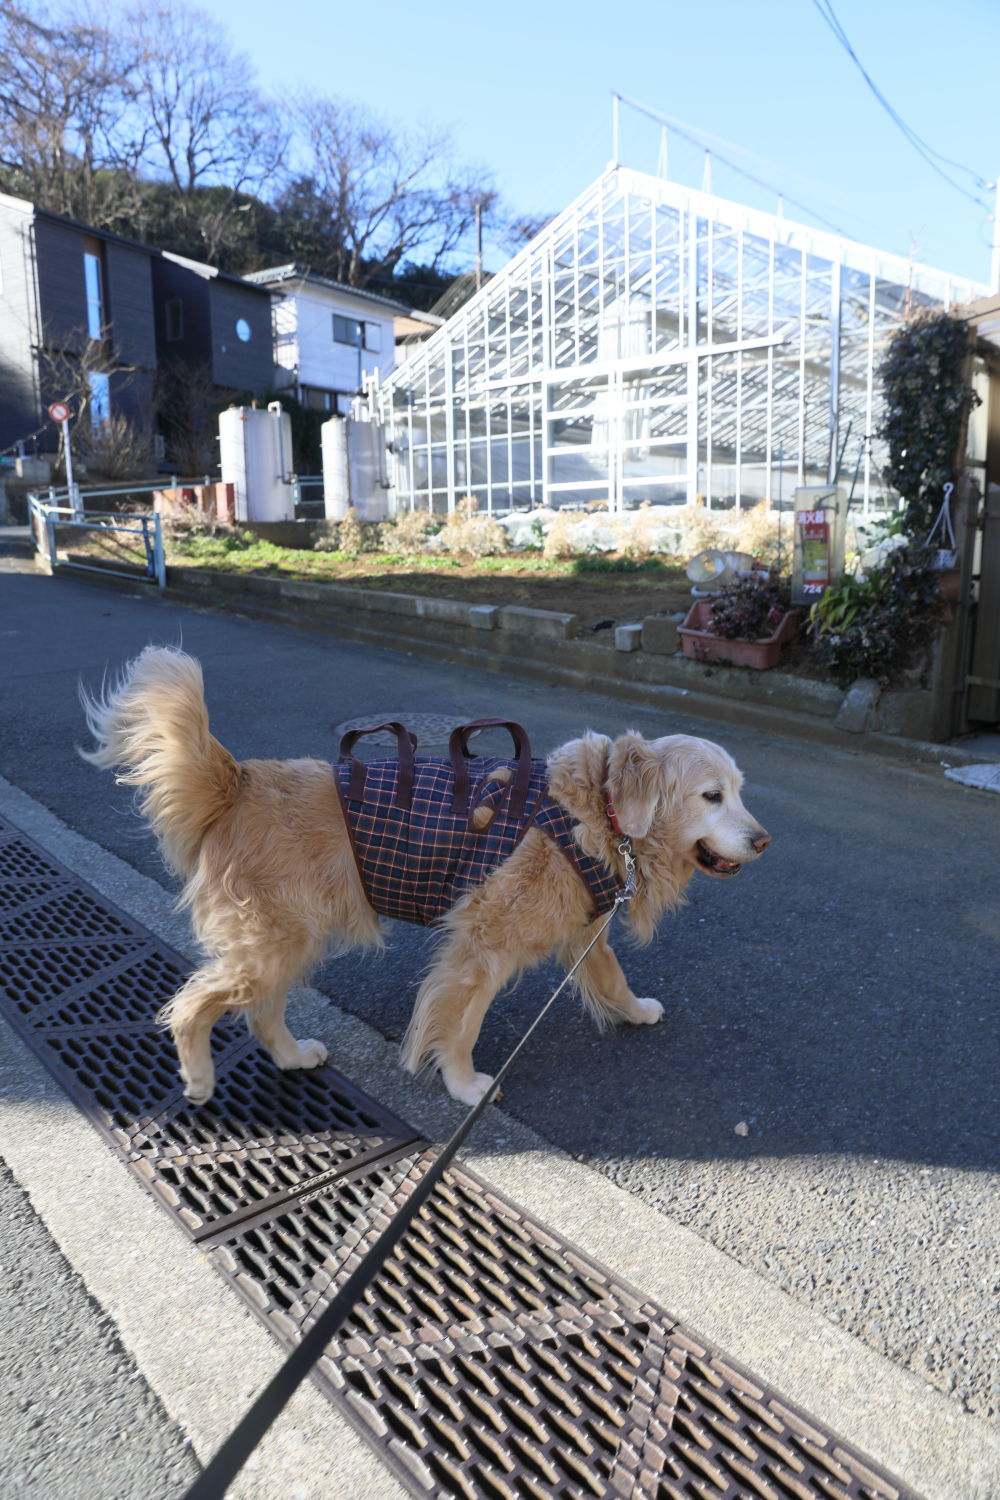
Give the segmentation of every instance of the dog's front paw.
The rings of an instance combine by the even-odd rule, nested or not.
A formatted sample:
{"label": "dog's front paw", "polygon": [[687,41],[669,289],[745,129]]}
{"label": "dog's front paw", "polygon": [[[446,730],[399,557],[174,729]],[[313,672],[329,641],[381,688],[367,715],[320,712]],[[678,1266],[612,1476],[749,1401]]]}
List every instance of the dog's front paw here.
{"label": "dog's front paw", "polygon": [[193,1106],[201,1106],[210,1100],[214,1092],[215,1085],[214,1070],[206,1076],[201,1074],[191,1077],[183,1074],[184,1088],[184,1096]]}
{"label": "dog's front paw", "polygon": [[311,1069],[319,1066],[326,1062],[329,1055],[327,1047],[316,1039],[305,1039],[296,1043],[297,1051],[294,1056],[286,1060],[280,1060],[278,1064],[282,1071]]}
{"label": "dog's front paw", "polygon": [[[471,1080],[459,1082],[449,1080],[446,1075],[444,1079],[447,1090],[452,1098],[468,1106],[473,1107],[479,1103],[493,1082],[493,1076],[477,1072],[472,1075]],[[503,1096],[499,1093],[494,1098],[494,1102]]]}
{"label": "dog's front paw", "polygon": [[656,1024],[663,1018],[664,1008],[660,1002],[653,998],[636,998],[634,1002],[634,1012],[631,1018],[634,1024]]}

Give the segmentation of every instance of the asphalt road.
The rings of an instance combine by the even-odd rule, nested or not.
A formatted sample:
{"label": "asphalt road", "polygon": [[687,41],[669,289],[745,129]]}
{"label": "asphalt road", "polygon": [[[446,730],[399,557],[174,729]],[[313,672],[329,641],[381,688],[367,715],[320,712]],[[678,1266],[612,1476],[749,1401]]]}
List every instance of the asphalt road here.
{"label": "asphalt road", "polygon": [[0,1379],[0,1468],[6,1500],[57,1494],[53,1478],[58,1472],[60,1500],[89,1500],[114,1494],[116,1500],[149,1500],[153,1495],[180,1493],[199,1470],[185,1437],[165,1414],[118,1338],[112,1320],[90,1297],[80,1278],[55,1246],[6,1166],[0,1165],[0,1219],[3,1223],[3,1357]]}
{"label": "asphalt road", "polygon": [[[213,730],[237,756],[337,755],[336,725],[358,716],[433,712],[463,718],[499,713],[525,724],[540,755],[583,730],[696,733],[723,741],[746,772],[745,802],[774,836],[769,853],[732,883],[695,878],[687,905],[645,950],[618,946],[635,992],[664,1000],[665,1024],[598,1035],[571,1001],[557,1007],[526,1050],[506,1087],[503,1110],[981,1417],[996,1416],[997,1114],[997,1007],[1000,928],[1000,797],[949,783],[939,770],[797,743],[791,739],[622,704],[544,684],[529,684],[227,614],[200,612],[141,592],[119,593],[81,579],[48,580],[17,571],[0,574],[0,773],[78,832],[158,881],[169,882],[125,794],[72,753],[84,734],[76,681],[93,686],[148,642],[180,644],[203,660]],[[347,956],[324,964],[317,987],[391,1039],[400,1038],[428,947],[424,933],[396,927],[385,957]],[[493,1005],[476,1054],[477,1066],[493,1072],[549,992],[557,971],[546,967]]]}

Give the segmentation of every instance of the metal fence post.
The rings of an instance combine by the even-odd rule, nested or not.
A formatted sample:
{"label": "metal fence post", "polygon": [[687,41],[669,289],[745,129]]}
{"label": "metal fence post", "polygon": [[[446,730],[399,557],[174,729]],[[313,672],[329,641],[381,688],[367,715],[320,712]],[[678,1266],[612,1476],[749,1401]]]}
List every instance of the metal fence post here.
{"label": "metal fence post", "polygon": [[57,555],[55,535],[55,517],[54,512],[50,507],[46,512],[46,529],[50,567],[54,573],[57,566]]}
{"label": "metal fence post", "polygon": [[165,568],[165,560],[162,529],[162,522],[160,513],[154,513],[153,517],[154,527],[154,565],[157,583],[159,588],[164,588],[166,583]]}

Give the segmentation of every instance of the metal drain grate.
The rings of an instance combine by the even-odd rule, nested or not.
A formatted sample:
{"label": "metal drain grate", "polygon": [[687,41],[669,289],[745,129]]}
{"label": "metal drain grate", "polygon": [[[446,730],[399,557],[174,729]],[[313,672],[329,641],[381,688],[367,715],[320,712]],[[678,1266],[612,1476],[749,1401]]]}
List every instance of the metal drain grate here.
{"label": "metal drain grate", "polygon": [[210,1105],[195,1110],[183,1097],[173,1040],[156,1025],[156,1014],[190,972],[184,960],[107,903],[97,900],[77,879],[8,827],[0,832],[0,970],[0,1005],[36,1052],[148,1187],[195,1240],[270,1206],[274,1212],[296,1192],[413,1148],[417,1134],[335,1071],[282,1074],[250,1040],[241,1024],[230,1019],[215,1027],[211,1041],[220,1084]]}
{"label": "metal drain grate", "polygon": [[[631,1496],[649,1500],[907,1500],[907,1491],[841,1440],[677,1324],[669,1315],[464,1170],[452,1168],[319,1363],[316,1380],[414,1494],[507,1500]],[[282,1075],[233,1022],[215,1029],[218,1090],[210,1105],[194,1110],[181,1095],[172,1045],[153,1017],[186,974],[185,963],[8,826],[0,824],[0,1008],[147,1185],[286,1348],[309,1328],[427,1169],[432,1157],[410,1128],[331,1069]]]}

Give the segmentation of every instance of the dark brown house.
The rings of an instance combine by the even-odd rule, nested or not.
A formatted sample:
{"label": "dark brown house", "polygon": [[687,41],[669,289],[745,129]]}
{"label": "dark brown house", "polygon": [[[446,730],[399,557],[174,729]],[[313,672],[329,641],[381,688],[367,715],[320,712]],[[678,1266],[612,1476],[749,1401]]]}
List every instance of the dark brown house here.
{"label": "dark brown house", "polygon": [[67,395],[69,386],[86,393],[90,420],[96,424],[114,412],[146,423],[152,418],[156,371],[166,361],[181,363],[221,388],[257,395],[271,389],[274,379],[270,292],[242,279],[46,211],[26,201],[0,194],[0,451],[24,440],[31,451],[52,452],[58,446],[55,426],[47,421],[48,404]]}

